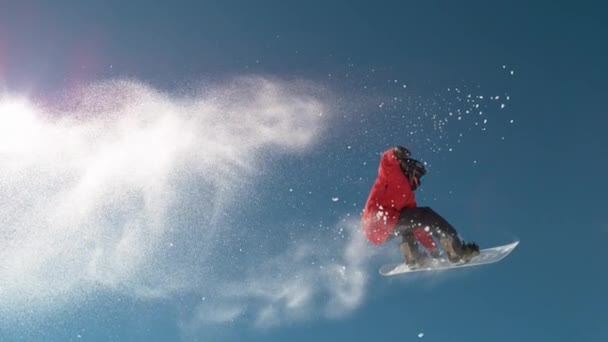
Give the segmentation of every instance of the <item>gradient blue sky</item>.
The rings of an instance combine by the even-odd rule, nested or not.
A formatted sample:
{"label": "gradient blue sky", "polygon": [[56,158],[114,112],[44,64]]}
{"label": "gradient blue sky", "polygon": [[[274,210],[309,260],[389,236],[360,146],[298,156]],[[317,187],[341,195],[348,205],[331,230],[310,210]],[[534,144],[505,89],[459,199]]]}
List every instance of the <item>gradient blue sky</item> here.
{"label": "gradient blue sky", "polygon": [[[0,12],[0,104],[13,103],[16,96],[30,99],[19,110],[0,106],[1,122],[15,135],[2,141],[0,176],[1,238],[6,265],[0,268],[0,341],[311,341],[608,341],[606,254],[608,235],[605,174],[608,169],[605,102],[608,52],[603,2],[527,1],[259,1],[154,2],[150,1],[1,1]],[[522,240],[513,254],[498,264],[459,271],[388,278],[377,275],[378,266],[399,257],[396,244],[372,248],[353,230],[374,178],[380,152],[394,144],[406,145],[430,167],[417,201],[444,214],[464,236],[486,247]],[[64,221],[63,213],[73,210],[58,204],[81,204],[94,212]],[[90,117],[105,116],[114,106],[125,106],[124,120],[110,115],[100,126]],[[72,186],[91,174],[102,175],[100,186]],[[31,137],[32,146],[9,145],[23,136]],[[78,197],[61,203],[56,196],[75,191]],[[10,112],[32,119],[11,119]]]}

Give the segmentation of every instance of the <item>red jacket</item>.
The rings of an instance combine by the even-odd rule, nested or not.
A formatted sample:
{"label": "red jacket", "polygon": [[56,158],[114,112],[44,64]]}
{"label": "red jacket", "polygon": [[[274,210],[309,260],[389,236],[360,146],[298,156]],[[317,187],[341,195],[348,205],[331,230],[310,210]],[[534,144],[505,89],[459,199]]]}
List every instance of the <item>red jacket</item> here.
{"label": "red jacket", "polygon": [[[400,163],[394,155],[393,147],[386,151],[382,155],[378,171],[378,176],[371,190],[364,209],[362,217],[362,223],[364,232],[367,239],[371,242],[377,245],[382,244],[387,238],[394,228],[399,218],[401,211],[405,208],[413,208],[417,206],[414,193],[408,180],[400,168]],[[427,249],[434,249],[433,240],[429,234],[425,233],[423,229],[418,229],[414,232],[416,237]]]}

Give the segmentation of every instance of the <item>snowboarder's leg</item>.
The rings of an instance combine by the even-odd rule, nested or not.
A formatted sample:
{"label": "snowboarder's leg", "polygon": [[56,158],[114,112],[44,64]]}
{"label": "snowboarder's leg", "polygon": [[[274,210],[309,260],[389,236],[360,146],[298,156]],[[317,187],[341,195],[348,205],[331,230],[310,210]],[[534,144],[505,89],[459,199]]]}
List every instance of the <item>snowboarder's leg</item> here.
{"label": "snowboarder's leg", "polygon": [[457,262],[461,260],[461,246],[460,240],[458,238],[448,237],[443,237],[439,239],[439,240],[450,261],[453,262]]}
{"label": "snowboarder's leg", "polygon": [[476,244],[472,243],[468,244],[464,244],[458,236],[456,229],[446,220],[432,209],[428,207],[418,207],[414,208],[406,209],[402,214],[400,221],[413,227],[423,227],[432,234],[435,238],[439,240],[448,257],[451,262],[463,261],[467,262],[473,257],[479,254],[479,250]]}
{"label": "snowboarder's leg", "polygon": [[421,210],[423,214],[422,224],[429,228],[431,233],[441,244],[448,257],[451,262],[456,262],[460,261],[462,254],[462,243],[455,228],[446,220],[440,215],[432,209],[428,207],[422,207]]}
{"label": "snowboarder's leg", "polygon": [[422,264],[425,257],[419,250],[418,246],[418,242],[414,233],[415,228],[408,226],[398,224],[393,231],[393,236],[397,237],[397,236],[401,237],[400,248],[401,253],[408,267],[413,268],[417,268]]}
{"label": "snowboarder's leg", "polygon": [[460,239],[456,230],[450,223],[432,209],[427,207],[423,209],[425,212],[425,218],[430,230],[435,238],[439,239],[442,246],[448,255],[448,259],[452,262],[458,262],[462,261],[466,263],[479,254],[479,247],[474,243],[466,243]]}
{"label": "snowboarder's leg", "polygon": [[402,236],[402,240],[400,244],[400,249],[401,253],[404,258],[407,265],[411,268],[415,268],[420,267],[423,257],[420,253],[418,249],[418,244],[414,236],[412,231],[407,231]]}
{"label": "snowboarder's leg", "polygon": [[423,245],[424,248],[435,258],[439,256],[439,251],[435,242],[430,232],[426,231],[420,226],[414,223],[416,220],[412,218],[412,214],[409,210],[416,210],[416,208],[408,208],[401,212],[400,218],[394,231],[395,236],[402,236],[406,233],[413,233],[414,236],[417,242]]}

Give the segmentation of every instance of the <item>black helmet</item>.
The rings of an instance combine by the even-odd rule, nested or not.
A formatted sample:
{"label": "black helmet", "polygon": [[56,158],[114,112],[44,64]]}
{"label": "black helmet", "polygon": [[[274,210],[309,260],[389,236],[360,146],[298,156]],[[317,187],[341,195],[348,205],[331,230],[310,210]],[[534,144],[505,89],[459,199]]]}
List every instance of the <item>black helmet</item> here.
{"label": "black helmet", "polygon": [[400,159],[400,166],[403,173],[407,176],[410,181],[410,184],[412,184],[412,189],[416,190],[420,184],[420,178],[426,174],[426,169],[423,163],[415,159],[411,158]]}
{"label": "black helmet", "polygon": [[397,146],[393,148],[394,154],[394,155],[398,160],[402,160],[406,158],[409,158],[411,154],[410,151],[406,148],[402,146]]}

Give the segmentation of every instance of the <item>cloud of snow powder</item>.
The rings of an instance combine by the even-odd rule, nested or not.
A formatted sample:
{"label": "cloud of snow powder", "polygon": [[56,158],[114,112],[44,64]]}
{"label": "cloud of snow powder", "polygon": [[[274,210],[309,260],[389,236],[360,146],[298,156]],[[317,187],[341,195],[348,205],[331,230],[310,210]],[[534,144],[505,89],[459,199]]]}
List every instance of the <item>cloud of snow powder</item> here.
{"label": "cloud of snow powder", "polygon": [[[302,243],[286,248],[283,255],[256,259],[246,265],[244,274],[232,274],[226,265],[233,261],[221,251],[227,235],[234,231],[231,213],[251,200],[251,192],[266,165],[286,151],[301,152],[311,147],[327,127],[327,103],[320,99],[314,85],[252,77],[240,79],[210,88],[197,95],[172,96],[135,81],[109,81],[90,86],[70,98],[70,108],[58,113],[33,104],[26,99],[6,96],[0,98],[0,261],[0,315],[11,316],[27,308],[33,311],[56,309],[67,303],[78,303],[101,291],[110,291],[140,299],[168,299],[184,293],[193,293],[204,299],[195,309],[195,322],[220,323],[250,315],[257,326],[270,326],[288,320],[306,319],[311,316],[337,317],[356,307],[363,297],[365,286],[361,249],[364,243],[354,234],[350,242],[337,242],[324,252]],[[328,257],[332,262],[317,262]]]}
{"label": "cloud of snow powder", "polygon": [[350,219],[340,222],[336,227],[345,234],[334,239],[323,239],[322,246],[317,242],[302,239],[289,244],[283,253],[264,260],[241,279],[223,284],[221,291],[208,298],[204,298],[196,309],[195,322],[209,323],[217,321],[232,322],[243,316],[253,316],[254,324],[259,327],[270,327],[292,320],[306,320],[314,317],[337,318],[344,316],[359,306],[364,299],[368,273],[368,261],[373,252],[359,231],[359,221]]}

